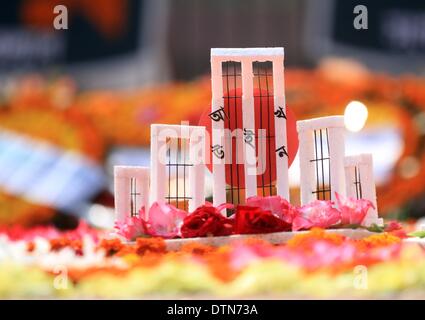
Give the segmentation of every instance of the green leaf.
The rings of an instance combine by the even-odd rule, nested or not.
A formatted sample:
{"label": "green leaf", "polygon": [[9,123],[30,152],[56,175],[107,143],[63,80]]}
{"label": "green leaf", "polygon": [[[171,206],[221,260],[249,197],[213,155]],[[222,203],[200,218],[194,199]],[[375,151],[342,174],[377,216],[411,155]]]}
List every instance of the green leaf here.
{"label": "green leaf", "polygon": [[425,238],[425,230],[417,230],[419,231],[415,231],[408,234],[408,236],[413,237]]}
{"label": "green leaf", "polygon": [[371,232],[384,232],[384,227],[379,226],[376,224],[372,224],[372,225],[366,228],[366,230],[367,230]]}
{"label": "green leaf", "polygon": [[353,229],[357,229],[361,227],[359,224],[346,224],[341,226],[343,227],[341,228]]}

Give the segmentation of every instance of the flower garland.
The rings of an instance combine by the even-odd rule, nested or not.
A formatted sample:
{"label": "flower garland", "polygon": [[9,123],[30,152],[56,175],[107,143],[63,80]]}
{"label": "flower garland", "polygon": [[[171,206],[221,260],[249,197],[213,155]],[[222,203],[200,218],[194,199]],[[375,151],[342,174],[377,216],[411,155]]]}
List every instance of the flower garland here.
{"label": "flower garland", "polygon": [[[32,230],[29,237],[26,232],[14,233],[14,241],[0,231],[0,298],[53,298],[124,298],[193,295],[228,297],[250,297],[264,294],[268,296],[335,297],[347,296],[374,297],[405,296],[424,286],[425,252],[415,245],[404,243],[399,237],[386,233],[377,234],[363,239],[351,239],[339,234],[332,234],[315,227],[309,232],[296,235],[287,244],[273,245],[259,239],[252,239],[229,245],[214,247],[196,243],[185,245],[179,252],[167,251],[164,238],[138,238],[132,245],[116,239],[107,239],[98,232],[81,226],[75,232],[57,233],[57,239],[50,228]],[[358,266],[368,269],[367,287],[360,290],[355,286],[355,280],[358,275],[355,271]],[[67,270],[65,287],[57,286],[58,277],[64,277],[54,269],[58,264]],[[30,241],[34,243],[30,252],[26,246]],[[64,241],[68,236],[76,242]],[[93,233],[98,236],[86,238]]]}
{"label": "flower garland", "polygon": [[[260,197],[256,196],[248,198],[245,205],[234,206],[230,204],[225,204],[215,208],[209,202],[198,208],[192,213],[188,213],[168,204],[153,203],[148,213],[148,219],[141,218],[146,216],[144,209],[140,211],[139,216],[128,217],[124,222],[117,222],[115,226],[117,234],[128,240],[134,240],[139,237],[187,238],[215,236],[225,236],[233,234],[261,234],[274,232],[308,230],[315,227],[324,228],[355,228],[360,227],[368,211],[373,205],[369,200],[346,197],[336,194],[336,207],[333,201],[317,200],[307,205],[301,206],[294,206],[279,196]],[[226,209],[234,209],[234,214],[226,218],[221,212]],[[397,230],[396,225],[390,224],[391,231]],[[379,230],[379,226],[373,225],[373,230]]]}

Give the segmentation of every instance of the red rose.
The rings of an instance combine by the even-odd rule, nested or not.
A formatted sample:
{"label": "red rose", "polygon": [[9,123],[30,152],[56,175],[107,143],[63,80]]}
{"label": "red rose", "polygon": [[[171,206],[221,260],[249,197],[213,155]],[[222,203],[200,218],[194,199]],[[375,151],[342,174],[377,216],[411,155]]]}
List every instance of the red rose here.
{"label": "red rose", "polygon": [[201,206],[192,213],[185,217],[183,224],[181,228],[181,234],[183,238],[199,237],[212,236],[223,236],[232,234],[233,228],[232,221],[224,216],[219,212],[217,208],[210,206]]}
{"label": "red rose", "polygon": [[287,223],[281,219],[274,215],[269,211],[264,211],[258,207],[246,206],[238,206],[236,211],[235,220],[235,233],[240,234],[268,233],[283,231],[287,231],[291,230],[291,224]]}

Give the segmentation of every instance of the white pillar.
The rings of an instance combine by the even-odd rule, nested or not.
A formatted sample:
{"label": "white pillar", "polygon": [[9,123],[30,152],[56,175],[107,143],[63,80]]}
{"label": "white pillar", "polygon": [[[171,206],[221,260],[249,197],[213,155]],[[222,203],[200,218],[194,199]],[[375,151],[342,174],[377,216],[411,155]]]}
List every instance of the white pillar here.
{"label": "white pillar", "polygon": [[[317,152],[320,156],[322,151],[315,150],[315,142],[314,131],[319,132],[322,130],[322,147],[329,150],[323,150],[323,157],[329,156],[329,160],[326,159],[324,163],[328,164],[326,161],[329,161],[330,184],[331,194],[331,200],[335,200],[335,192],[345,196],[345,184],[344,161],[345,148],[344,125],[344,120],[343,116],[331,116],[299,121],[297,123],[297,129],[299,137],[300,178],[301,200],[301,204],[307,204],[318,198],[315,192],[317,188],[316,182],[317,182],[316,166],[319,161],[313,161],[316,157]],[[319,177],[322,177],[322,170]],[[319,186],[320,190],[324,186]]]}
{"label": "white pillar", "polygon": [[145,167],[129,166],[114,166],[114,194],[116,221],[125,221],[125,219],[131,215],[131,203],[132,199],[131,190],[131,180],[135,178],[136,190],[133,190],[138,201],[137,212],[143,207],[145,207],[145,213],[149,208],[149,168]]}
{"label": "white pillar", "polygon": [[301,204],[304,205],[316,200],[316,195],[313,193],[316,188],[315,168],[315,164],[309,160],[314,158],[314,146],[312,132],[303,126],[299,120],[297,124],[299,144],[300,173],[300,182]]}
{"label": "white pillar", "polygon": [[256,135],[255,128],[255,108],[254,103],[253,80],[253,74],[252,61],[249,59],[243,59],[241,64],[242,84],[242,112],[243,116],[244,154],[244,162],[245,184],[246,197],[249,197],[257,195],[257,168],[255,139]]}
{"label": "white pillar", "polygon": [[[193,210],[205,203],[205,127],[199,126],[152,124],[151,130],[151,203],[156,202],[167,203],[167,181],[169,181],[167,174],[167,139],[183,139],[188,140],[189,146],[189,155],[190,163],[185,163],[188,167],[184,179],[188,179],[189,183],[188,189],[189,191],[189,211]],[[182,164],[181,161],[177,160],[178,164]],[[177,163],[172,161],[173,165]],[[180,170],[178,175],[182,174]],[[179,170],[177,166],[176,170]]]}
{"label": "white pillar", "polygon": [[159,202],[165,203],[166,191],[166,187],[165,183],[166,179],[166,168],[165,164],[166,160],[166,136],[159,135],[163,125],[153,124],[151,126],[151,142],[150,149],[151,157],[150,159],[151,175],[150,202],[152,203],[156,201]]}
{"label": "white pillar", "polygon": [[277,194],[281,196],[289,201],[289,189],[288,166],[287,144],[286,111],[285,89],[284,84],[284,58],[283,47],[282,50],[282,54],[274,57],[272,61],[273,63],[273,79],[274,109],[275,133],[276,155],[276,182]]}
{"label": "white pillar", "polygon": [[189,201],[189,211],[192,212],[197,208],[205,203],[205,169],[206,171],[205,162],[205,127],[196,127],[190,134],[189,148],[190,162],[193,166],[193,167],[189,169],[189,185],[191,197]]}
{"label": "white pillar", "polygon": [[330,127],[328,128],[329,136],[330,167],[330,171],[331,179],[330,178],[332,194],[331,192],[331,199],[335,201],[335,191],[344,196],[345,196],[346,192],[345,181],[344,162],[345,152],[345,129],[342,116],[341,121],[338,126]]}
{"label": "white pillar", "polygon": [[225,161],[224,128],[225,115],[223,115],[224,111],[222,68],[222,60],[213,54],[213,50],[211,50],[211,80],[212,96],[211,115],[210,113],[211,121],[212,139],[211,146],[213,153],[211,158],[213,171],[212,173],[214,182],[213,189],[213,203],[215,207],[226,202],[226,192],[225,169]]}
{"label": "white pillar", "polygon": [[375,182],[373,174],[373,159],[372,154],[359,154],[361,155],[346,156],[344,162],[345,169],[346,189],[347,196],[358,199],[362,198],[371,201],[375,208],[376,209],[371,208],[363,222],[364,226],[368,226],[375,224],[382,226],[383,224],[383,219],[379,218],[378,214]]}

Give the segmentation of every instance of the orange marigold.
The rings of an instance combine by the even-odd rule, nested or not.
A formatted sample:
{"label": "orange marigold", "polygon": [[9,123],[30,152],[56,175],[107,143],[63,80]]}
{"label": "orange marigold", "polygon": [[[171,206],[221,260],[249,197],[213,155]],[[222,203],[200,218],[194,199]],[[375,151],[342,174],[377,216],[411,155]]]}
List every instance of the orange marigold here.
{"label": "orange marigold", "polygon": [[83,254],[82,246],[82,241],[79,239],[72,240],[65,237],[61,237],[59,238],[52,239],[48,242],[50,242],[51,250],[54,251],[58,251],[64,248],[68,247],[72,248],[75,252],[76,254],[81,255]]}
{"label": "orange marigold", "polygon": [[120,239],[114,238],[116,239],[103,239],[99,245],[98,248],[100,249],[104,249],[106,253],[107,256],[112,256],[116,254],[122,250],[125,245],[122,243]]}
{"label": "orange marigold", "polygon": [[158,253],[163,254],[167,253],[166,244],[163,238],[155,237],[157,238],[138,238],[136,239],[135,248],[135,252],[139,255],[143,255],[147,253]]}
{"label": "orange marigold", "polygon": [[392,245],[401,242],[400,238],[390,233],[379,233],[381,234],[372,235],[362,239],[354,240],[353,241],[355,242],[359,249],[367,249]]}
{"label": "orange marigold", "polygon": [[306,248],[310,247],[315,241],[320,240],[325,240],[337,245],[342,244],[346,239],[346,237],[340,234],[326,232],[326,230],[319,228],[312,228],[309,232],[298,234],[296,235],[287,242],[287,246],[293,248],[302,248],[300,247]]}
{"label": "orange marigold", "polygon": [[68,270],[68,275],[70,279],[73,283],[77,283],[82,280],[93,275],[98,274],[105,274],[119,276],[124,276],[128,273],[129,269],[121,269],[116,267],[108,266],[106,267],[99,267],[77,268],[72,268]]}
{"label": "orange marigold", "polygon": [[185,253],[189,253],[195,255],[200,255],[202,256],[214,252],[218,249],[212,246],[203,244],[195,242],[191,242],[193,243],[188,243],[182,246],[180,250],[181,252]]}
{"label": "orange marigold", "polygon": [[29,241],[31,242],[28,242],[26,246],[27,248],[27,252],[33,252],[35,248],[35,243],[33,241]]}
{"label": "orange marigold", "polygon": [[228,252],[224,253],[220,252],[215,252],[207,255],[203,257],[204,261],[205,261],[212,275],[216,278],[224,282],[230,282],[234,280],[240,272],[236,270],[230,266],[230,260]]}

